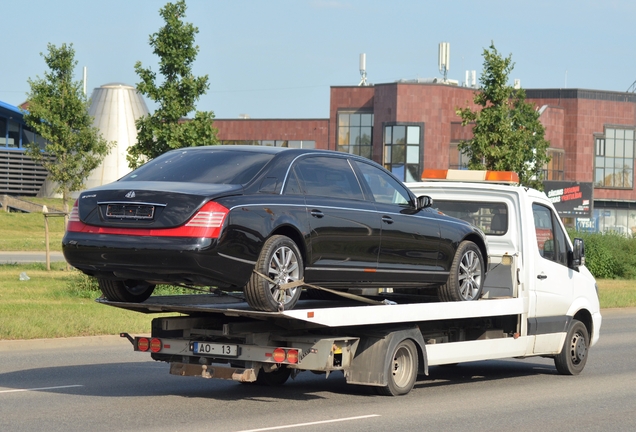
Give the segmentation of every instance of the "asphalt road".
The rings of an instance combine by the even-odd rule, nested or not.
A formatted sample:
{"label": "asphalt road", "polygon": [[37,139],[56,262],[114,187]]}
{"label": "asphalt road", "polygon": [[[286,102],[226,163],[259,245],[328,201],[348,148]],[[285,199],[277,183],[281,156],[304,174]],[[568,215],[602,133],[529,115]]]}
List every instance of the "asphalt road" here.
{"label": "asphalt road", "polygon": [[225,381],[168,375],[168,365],[151,361],[148,355],[134,352],[128,341],[112,337],[0,342],[0,431],[221,431],[274,430],[323,431],[327,429],[353,431],[556,431],[567,430],[590,431],[635,431],[636,425],[636,308],[620,310],[605,310],[600,342],[592,348],[586,368],[580,376],[558,376],[552,360],[539,358],[471,363],[450,367],[431,367],[431,376],[419,380],[411,394],[394,398],[375,395],[369,388],[347,385],[340,374],[333,374],[328,378],[306,372],[279,388],[268,388]]}
{"label": "asphalt road", "polygon": [[[8,252],[4,251],[0,251],[0,264],[24,264],[38,262],[46,263],[46,256],[45,252],[18,252],[14,251]],[[50,262],[65,261],[62,252],[50,252]]]}

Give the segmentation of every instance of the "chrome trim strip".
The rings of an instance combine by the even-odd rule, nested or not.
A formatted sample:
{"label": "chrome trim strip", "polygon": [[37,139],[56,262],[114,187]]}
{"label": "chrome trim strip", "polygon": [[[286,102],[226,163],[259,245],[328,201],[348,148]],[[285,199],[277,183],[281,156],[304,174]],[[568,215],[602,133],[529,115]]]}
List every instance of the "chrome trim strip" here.
{"label": "chrome trim strip", "polygon": [[126,201],[98,201],[97,203],[98,205],[111,204],[132,205],[149,205],[154,206],[165,207],[168,205],[164,203],[150,203],[146,202]]}
{"label": "chrome trim strip", "polygon": [[256,266],[256,262],[242,259],[235,257],[230,256],[225,254],[219,253],[218,254],[218,255],[224,258],[230,259],[236,261]]}
{"label": "chrome trim strip", "polygon": [[451,273],[447,271],[429,271],[407,270],[378,269],[360,268],[339,268],[317,267],[306,267],[305,270],[320,271],[344,271],[349,272],[354,271],[372,273],[394,273],[405,274],[403,273],[412,274],[426,274],[447,275]]}

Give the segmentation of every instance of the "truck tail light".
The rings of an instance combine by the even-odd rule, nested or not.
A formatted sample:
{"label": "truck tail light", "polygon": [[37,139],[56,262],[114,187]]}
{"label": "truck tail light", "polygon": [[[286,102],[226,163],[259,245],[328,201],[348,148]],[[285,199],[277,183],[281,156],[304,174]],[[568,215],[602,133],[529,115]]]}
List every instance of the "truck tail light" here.
{"label": "truck tail light", "polygon": [[150,350],[154,353],[155,353],[159,352],[162,348],[162,342],[160,339],[156,338],[152,338],[150,342]]}
{"label": "truck tail light", "polygon": [[142,337],[137,340],[137,348],[138,350],[143,352],[147,352],[150,347],[150,343],[148,339],[149,338]]}
{"label": "truck tail light", "polygon": [[299,360],[299,351],[293,348],[289,348],[277,347],[271,354],[267,354],[267,357],[272,357],[275,363],[280,363],[297,364]]}
{"label": "truck tail light", "polygon": [[298,362],[298,350],[294,349],[291,349],[287,351],[287,361],[292,364],[297,364]]}

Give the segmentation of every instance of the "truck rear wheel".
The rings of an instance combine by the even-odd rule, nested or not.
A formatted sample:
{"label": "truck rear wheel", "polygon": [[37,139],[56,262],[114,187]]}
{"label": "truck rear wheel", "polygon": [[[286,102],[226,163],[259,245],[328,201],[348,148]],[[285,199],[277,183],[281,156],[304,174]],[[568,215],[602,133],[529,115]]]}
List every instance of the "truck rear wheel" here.
{"label": "truck rear wheel", "polygon": [[589,334],[586,327],[582,322],[573,319],[570,325],[561,353],[555,356],[555,365],[558,372],[563,375],[578,375],[583,369],[586,363],[589,346]]}
{"label": "truck rear wheel", "polygon": [[382,395],[393,396],[403,395],[409,393],[413,387],[417,378],[418,368],[418,356],[416,347],[413,341],[409,339],[405,339],[396,346],[388,366],[387,375],[389,384],[385,387],[377,387],[377,392]]}
{"label": "truck rear wheel", "polygon": [[129,280],[114,280],[102,279],[98,279],[98,284],[104,296],[111,301],[135,303],[139,303],[144,301],[149,298],[155,289],[155,285],[143,281]]}
{"label": "truck rear wheel", "polygon": [[451,266],[449,278],[446,284],[438,287],[438,297],[443,301],[467,301],[478,300],[482,294],[484,281],[485,265],[480,249],[476,244],[470,241],[463,241],[459,246],[457,250]]}
{"label": "truck rear wheel", "polygon": [[288,237],[281,235],[275,235],[266,240],[259,257],[255,269],[275,282],[274,284],[254,273],[245,287],[244,291],[247,302],[253,309],[270,312],[274,312],[281,309],[288,310],[293,309],[300,297],[302,289],[300,286],[286,290],[281,290],[279,285],[303,279],[304,274],[303,261],[300,251],[294,242]]}

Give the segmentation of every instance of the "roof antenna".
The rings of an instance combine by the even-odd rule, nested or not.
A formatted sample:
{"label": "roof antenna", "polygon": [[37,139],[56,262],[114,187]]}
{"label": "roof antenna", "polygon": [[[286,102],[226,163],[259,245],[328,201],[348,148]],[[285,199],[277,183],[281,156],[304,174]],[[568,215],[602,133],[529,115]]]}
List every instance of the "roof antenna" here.
{"label": "roof antenna", "polygon": [[448,70],[450,69],[450,43],[446,42],[442,42],[439,44],[438,55],[438,67],[440,72],[443,76],[444,83],[448,82],[447,81]]}

